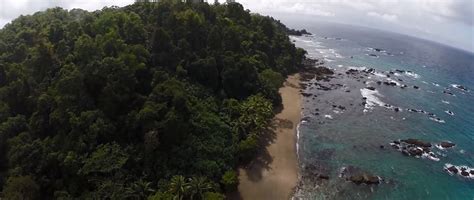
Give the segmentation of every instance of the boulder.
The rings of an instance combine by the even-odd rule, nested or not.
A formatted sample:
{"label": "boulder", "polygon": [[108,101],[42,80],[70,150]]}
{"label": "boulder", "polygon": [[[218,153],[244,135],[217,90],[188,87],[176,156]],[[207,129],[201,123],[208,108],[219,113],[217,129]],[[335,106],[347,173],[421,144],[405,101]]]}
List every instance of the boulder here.
{"label": "boulder", "polygon": [[448,171],[452,173],[457,174],[458,173],[458,169],[454,166],[450,166],[452,167],[447,168]]}
{"label": "boulder", "polygon": [[328,175],[320,174],[319,173],[318,178],[326,180],[330,179],[329,178],[329,176]]}
{"label": "boulder", "polygon": [[419,147],[432,147],[432,145],[430,143],[421,141],[422,140],[414,139],[405,139],[407,140],[402,140],[400,141],[404,142],[408,144],[412,144],[415,145]]}
{"label": "boulder", "polygon": [[375,87],[370,86],[365,88],[373,91],[375,90]]}
{"label": "boulder", "polygon": [[451,148],[455,146],[455,144],[450,142],[441,142],[440,145],[441,147],[446,148]]}
{"label": "boulder", "polygon": [[422,150],[418,148],[412,148],[414,147],[410,148],[409,147],[408,151],[410,155],[415,156],[420,156],[424,153],[423,152]]}
{"label": "boulder", "polygon": [[461,174],[463,176],[469,176],[469,173],[466,171],[462,171]]}

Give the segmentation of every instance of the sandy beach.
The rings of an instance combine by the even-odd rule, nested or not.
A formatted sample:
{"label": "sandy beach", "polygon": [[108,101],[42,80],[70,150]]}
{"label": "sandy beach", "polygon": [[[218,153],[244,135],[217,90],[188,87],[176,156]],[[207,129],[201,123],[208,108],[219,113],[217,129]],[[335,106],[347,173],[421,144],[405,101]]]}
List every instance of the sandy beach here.
{"label": "sandy beach", "polygon": [[267,145],[265,149],[261,151],[257,158],[248,165],[239,169],[239,180],[238,193],[232,199],[254,200],[267,199],[275,200],[284,199],[289,199],[298,181],[298,167],[296,149],[296,129],[300,120],[301,104],[301,95],[299,91],[299,85],[300,77],[298,73],[289,77],[282,87],[279,91],[281,95],[283,107],[280,113],[276,115],[272,122],[271,134],[268,138]]}

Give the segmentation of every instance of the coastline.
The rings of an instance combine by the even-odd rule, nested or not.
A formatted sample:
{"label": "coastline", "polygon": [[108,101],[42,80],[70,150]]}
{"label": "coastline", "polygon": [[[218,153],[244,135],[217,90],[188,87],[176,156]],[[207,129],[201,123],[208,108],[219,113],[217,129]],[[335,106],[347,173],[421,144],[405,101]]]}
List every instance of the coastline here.
{"label": "coastline", "polygon": [[300,74],[289,75],[279,92],[282,98],[282,107],[280,112],[276,114],[272,121],[272,125],[270,129],[271,135],[267,142],[267,145],[252,162],[244,167],[239,168],[239,177],[238,194],[232,195],[232,199],[271,199],[275,200],[282,199],[290,199],[298,182],[298,168],[297,149],[296,145],[297,139],[297,127],[301,118],[302,96],[300,93]]}

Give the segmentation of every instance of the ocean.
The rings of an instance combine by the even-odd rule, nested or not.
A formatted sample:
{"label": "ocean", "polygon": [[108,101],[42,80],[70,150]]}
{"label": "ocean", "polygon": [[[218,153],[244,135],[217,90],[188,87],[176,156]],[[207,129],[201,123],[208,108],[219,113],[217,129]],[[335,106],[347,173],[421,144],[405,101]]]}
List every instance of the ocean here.
{"label": "ocean", "polygon": [[[407,36],[367,28],[327,23],[321,23],[303,27],[314,34],[310,36],[290,37],[294,43],[308,52],[308,57],[325,61],[323,65],[336,71],[332,78],[328,81],[311,80],[304,92],[310,94],[303,98],[302,120],[299,126],[297,143],[301,180],[294,197],[304,199],[474,199],[474,54],[432,42]],[[367,174],[379,178],[380,184],[356,184],[348,180],[350,170],[357,174]],[[407,146],[421,151],[411,154],[396,142],[409,138],[432,144],[430,148]],[[455,143],[455,147],[445,148],[440,147],[441,142]]]}

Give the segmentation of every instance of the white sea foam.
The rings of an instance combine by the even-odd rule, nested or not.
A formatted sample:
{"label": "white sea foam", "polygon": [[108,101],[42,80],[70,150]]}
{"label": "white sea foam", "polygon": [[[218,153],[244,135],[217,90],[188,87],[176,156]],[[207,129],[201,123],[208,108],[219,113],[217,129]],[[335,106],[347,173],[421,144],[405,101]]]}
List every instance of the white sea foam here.
{"label": "white sea foam", "polygon": [[421,76],[413,72],[407,72],[406,70],[405,75],[418,79],[416,78],[419,78]]}
{"label": "white sea foam", "polygon": [[374,73],[373,74],[379,77],[381,77],[385,78],[387,76],[379,72],[376,72]]}
{"label": "white sea foam", "polygon": [[[458,166],[448,163],[446,163],[443,168],[447,172],[451,175],[457,175],[465,178],[474,179],[474,174],[470,173],[470,172],[474,170],[474,168],[473,167],[463,166]],[[449,170],[449,169],[454,167],[456,169],[456,173],[453,172]],[[467,172],[467,176],[462,174],[463,170],[466,174]]]}
{"label": "white sea foam", "polygon": [[448,101],[442,100],[442,103],[449,104],[451,103]]}
{"label": "white sea foam", "polygon": [[439,87],[441,86],[437,83],[432,82],[434,83],[431,84],[437,87]]}
{"label": "white sea foam", "polygon": [[[372,108],[375,106],[385,106],[386,103],[382,102],[379,98],[380,97],[384,97],[376,90],[370,90],[366,88],[362,88],[361,90],[360,88],[361,95],[366,98],[365,110],[366,108],[367,110]],[[368,112],[366,111],[364,110],[364,112]]]}
{"label": "white sea foam", "polygon": [[446,110],[445,113],[450,114],[448,115],[454,116],[454,113],[452,111],[448,110]]}
{"label": "white sea foam", "polygon": [[390,78],[387,78],[387,81],[392,82],[394,82],[397,86],[401,86],[402,85],[398,82]]}
{"label": "white sea foam", "polygon": [[296,128],[296,133],[297,131],[296,137],[297,135],[296,146],[296,150],[297,156],[299,159],[299,143],[300,133],[300,129],[299,131],[301,123],[298,123],[297,127]]}
{"label": "white sea foam", "polygon": [[326,114],[325,116],[324,114],[324,117],[329,119],[333,119],[334,118],[330,115]]}
{"label": "white sea foam", "polygon": [[356,70],[361,71],[362,71],[367,69],[367,67],[361,67],[349,66],[348,69]]}
{"label": "white sea foam", "polygon": [[445,123],[445,121],[439,118],[431,117],[429,117],[430,120],[440,123]]}
{"label": "white sea foam", "polygon": [[427,158],[434,161],[439,161],[440,159],[434,155],[435,154],[431,152],[427,153],[425,151],[422,155],[422,158]]}

